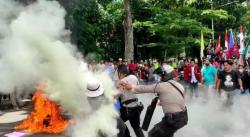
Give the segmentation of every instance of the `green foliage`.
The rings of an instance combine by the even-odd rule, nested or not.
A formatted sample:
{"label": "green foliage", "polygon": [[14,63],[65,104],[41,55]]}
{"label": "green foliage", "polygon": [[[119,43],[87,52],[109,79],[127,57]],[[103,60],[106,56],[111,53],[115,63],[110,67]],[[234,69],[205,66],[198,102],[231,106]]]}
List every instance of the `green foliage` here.
{"label": "green foliage", "polygon": [[208,9],[210,10],[204,10],[201,14],[203,17],[207,19],[207,18],[210,19],[212,18],[216,20],[226,20],[230,17],[229,16],[227,12],[228,11],[223,10],[219,9],[221,10],[214,10]]}
{"label": "green foliage", "polygon": [[[158,7],[154,7],[151,9],[154,14],[153,18],[152,16],[148,21],[137,21],[133,24],[136,29],[135,30],[140,32],[143,28],[148,30],[149,34],[151,40],[149,40],[150,44],[147,44],[147,41],[139,41],[140,45],[148,47],[152,47],[152,42],[154,42],[154,47],[160,47],[165,50],[162,51],[164,52],[168,52],[167,56],[171,56],[181,52],[182,48],[184,47],[188,48],[194,46],[199,46],[200,44],[200,33],[202,30],[204,34],[208,37],[210,36],[211,30],[200,22],[193,18],[193,17],[195,13],[195,9],[193,8],[189,8],[186,6],[181,6],[175,9],[163,9]],[[160,58],[164,59],[162,58],[164,57],[159,57]]]}
{"label": "green foliage", "polygon": [[241,20],[243,25],[244,25],[244,31],[249,33],[250,31],[250,6],[248,6],[247,9],[247,11],[244,15]]}
{"label": "green foliage", "polygon": [[[205,42],[207,45],[211,37],[211,21],[214,20],[215,38],[219,35],[223,37],[225,30],[231,28],[235,32],[239,32],[239,26],[243,23],[245,32],[250,31],[250,9],[241,4],[244,0],[237,1],[219,0],[220,1],[213,0],[213,10],[211,10],[211,4],[210,0],[132,0],[131,3],[133,18],[134,33],[135,55],[136,59],[154,57],[163,59],[165,55],[168,56],[175,56],[182,52],[185,47],[189,53],[188,55],[198,56],[199,52],[200,38],[200,32],[203,31]],[[68,16],[66,17],[68,26],[72,31],[72,40],[85,55],[92,53],[99,58],[116,58],[123,57],[124,51],[124,32],[123,27],[124,11],[123,0],[73,0],[69,2],[66,0],[58,0],[65,4],[66,9],[68,12]]]}
{"label": "green foliage", "polygon": [[98,6],[96,2],[87,0],[85,1],[81,1],[80,5],[77,5],[69,17],[70,17],[69,24],[70,28],[72,31],[72,41],[77,45],[79,50],[81,51],[86,55],[87,53],[96,51],[97,47],[96,44],[96,40],[101,33],[101,29],[99,26],[99,25],[101,22],[101,16],[98,10]]}

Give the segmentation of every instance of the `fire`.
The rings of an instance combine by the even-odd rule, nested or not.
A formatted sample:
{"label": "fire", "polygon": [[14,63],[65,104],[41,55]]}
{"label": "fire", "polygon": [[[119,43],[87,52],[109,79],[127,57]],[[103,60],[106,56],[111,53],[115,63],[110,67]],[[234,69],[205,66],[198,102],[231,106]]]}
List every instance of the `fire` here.
{"label": "fire", "polygon": [[69,124],[69,121],[62,118],[62,116],[60,114],[61,111],[58,105],[57,105],[53,102],[47,99],[43,93],[44,85],[45,84],[40,84],[35,93],[32,99],[33,103],[34,103],[33,110],[27,118],[19,125],[15,127],[16,130],[20,130],[22,129],[30,133],[52,133],[56,134],[61,133],[66,129]]}

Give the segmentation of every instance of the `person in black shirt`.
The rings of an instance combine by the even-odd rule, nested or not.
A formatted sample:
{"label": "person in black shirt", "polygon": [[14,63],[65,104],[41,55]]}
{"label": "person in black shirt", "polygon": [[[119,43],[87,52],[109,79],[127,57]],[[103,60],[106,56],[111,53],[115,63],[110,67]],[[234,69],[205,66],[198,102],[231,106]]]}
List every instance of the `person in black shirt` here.
{"label": "person in black shirt", "polygon": [[242,92],[244,91],[241,78],[239,72],[236,71],[232,69],[233,62],[230,60],[228,60],[224,62],[224,70],[219,73],[218,74],[218,79],[216,85],[216,90],[220,90],[219,89],[227,95],[227,100],[226,104],[232,104],[234,94],[238,91],[238,86]]}
{"label": "person in black shirt", "polygon": [[242,81],[244,91],[242,92],[243,94],[248,93],[250,92],[249,90],[250,88],[250,81],[249,83],[250,79],[250,74],[246,68],[245,70],[243,65],[239,65],[238,68],[238,70],[240,74]]}

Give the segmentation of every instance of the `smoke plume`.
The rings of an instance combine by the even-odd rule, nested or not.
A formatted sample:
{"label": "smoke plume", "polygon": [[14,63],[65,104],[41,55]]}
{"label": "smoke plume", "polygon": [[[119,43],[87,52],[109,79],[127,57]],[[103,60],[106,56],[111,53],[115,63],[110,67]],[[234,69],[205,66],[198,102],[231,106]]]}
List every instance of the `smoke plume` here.
{"label": "smoke plume", "polygon": [[[188,103],[189,122],[187,126],[177,132],[176,137],[190,137],[188,136],[202,137],[245,137],[249,135],[249,131],[248,128],[250,120],[250,110],[248,109],[250,101],[249,100],[249,96],[237,95],[235,97],[232,105],[226,104],[226,98],[225,94],[220,97],[214,95],[209,98],[210,99],[201,97]],[[199,92],[205,92],[200,90]]]}
{"label": "smoke plume", "polygon": [[[0,77],[0,92],[5,93],[17,92],[19,93],[26,92],[22,90],[29,88],[33,89],[41,82],[46,82],[46,87],[45,91],[47,96],[61,105],[65,111],[71,112],[76,118],[75,126],[79,129],[73,128],[73,132],[75,137],[83,136],[89,133],[88,137],[95,137],[97,133],[92,131],[101,130],[113,136],[117,132],[115,118],[117,114],[114,110],[112,95],[114,92],[111,80],[104,74],[93,75],[88,69],[77,50],[69,41],[70,32],[65,29],[65,19],[66,12],[57,1],[53,1],[39,0],[29,5],[23,5],[13,0],[8,0],[6,1],[0,1]],[[91,78],[98,78],[105,86],[105,94],[110,101],[108,105],[92,113],[85,95],[86,87],[86,82]],[[103,125],[95,126],[89,126],[88,123],[97,123],[101,120],[107,118]],[[85,128],[79,128],[78,126],[83,127]]]}

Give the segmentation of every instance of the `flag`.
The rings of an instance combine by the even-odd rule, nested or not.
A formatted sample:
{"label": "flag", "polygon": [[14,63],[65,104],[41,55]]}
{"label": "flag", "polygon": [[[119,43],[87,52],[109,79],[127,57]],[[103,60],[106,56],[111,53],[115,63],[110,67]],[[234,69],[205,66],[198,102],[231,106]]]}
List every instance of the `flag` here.
{"label": "flag", "polygon": [[225,47],[226,51],[225,49],[226,55],[226,59],[225,60],[230,58],[230,47],[229,46],[228,33],[226,29],[225,38]]}
{"label": "flag", "polygon": [[245,49],[244,42],[244,36],[243,31],[243,27],[241,24],[240,28],[240,32],[238,36],[239,36],[240,40],[240,47],[239,54],[240,52],[239,64],[243,65],[244,63],[244,58],[243,60],[244,56],[243,58],[244,54],[243,56],[244,52],[244,47]]}
{"label": "flag", "polygon": [[233,50],[234,46],[234,38],[232,30],[231,29],[229,36],[229,44],[230,50]]}
{"label": "flag", "polygon": [[200,47],[201,45],[200,50],[200,55],[201,61],[203,59],[204,55],[204,47],[205,49],[204,44],[203,32],[201,30],[201,38],[200,45],[201,43]]}
{"label": "flag", "polygon": [[221,36],[219,36],[219,37],[216,44],[215,54],[219,54],[219,53],[221,49]]}
{"label": "flag", "polygon": [[240,53],[242,56],[244,49],[244,36],[243,31],[243,27],[241,24],[240,28],[240,32],[238,36],[239,36],[240,40]]}
{"label": "flag", "polygon": [[227,52],[228,50],[228,33],[226,29],[225,38],[225,48]]}
{"label": "flag", "polygon": [[240,56],[238,46],[238,42],[235,40],[233,48],[232,53],[235,57],[239,59]]}

